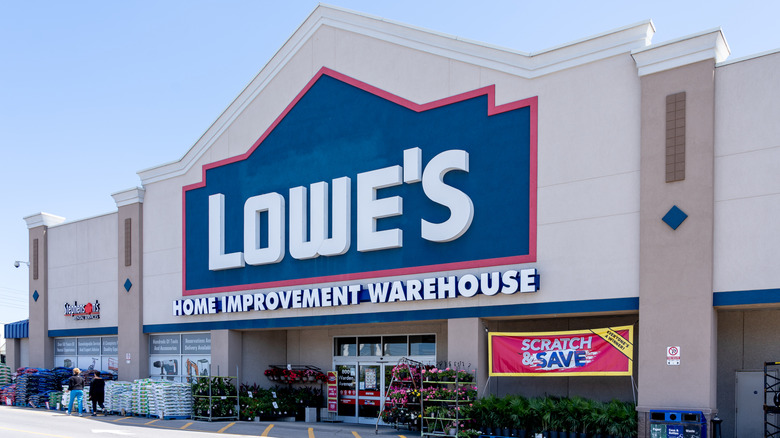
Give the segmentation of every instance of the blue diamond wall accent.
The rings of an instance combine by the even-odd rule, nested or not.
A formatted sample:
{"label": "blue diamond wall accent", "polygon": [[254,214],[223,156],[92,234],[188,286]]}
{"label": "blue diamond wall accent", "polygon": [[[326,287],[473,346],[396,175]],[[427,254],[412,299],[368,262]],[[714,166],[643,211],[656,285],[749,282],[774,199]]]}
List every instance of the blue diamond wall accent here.
{"label": "blue diamond wall accent", "polygon": [[32,296],[35,302],[36,301],[37,303],[37,300],[39,297],[40,296],[38,292],[36,291],[38,290],[35,290]]}
{"label": "blue diamond wall accent", "polygon": [[126,279],[126,280],[124,284],[124,288],[125,288],[127,292],[129,292],[132,286],[132,284],[129,279]]}
{"label": "blue diamond wall accent", "polygon": [[674,230],[676,230],[688,216],[688,215],[675,205],[666,213],[666,214],[662,219],[666,224]]}

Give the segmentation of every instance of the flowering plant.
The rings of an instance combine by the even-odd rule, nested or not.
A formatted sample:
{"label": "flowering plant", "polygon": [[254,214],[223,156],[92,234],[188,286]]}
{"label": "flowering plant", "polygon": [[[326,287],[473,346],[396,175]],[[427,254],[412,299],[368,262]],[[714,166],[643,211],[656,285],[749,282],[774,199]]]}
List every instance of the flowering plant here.
{"label": "flowering plant", "polygon": [[284,371],[283,369],[283,375],[290,381],[296,381],[300,380],[303,375],[303,371],[301,370],[289,370],[285,369]]}
{"label": "flowering plant", "polygon": [[282,374],[282,370],[277,368],[269,368],[264,371],[264,375],[270,380],[277,380],[280,378]]}
{"label": "flowering plant", "polygon": [[459,370],[457,373],[457,380],[463,382],[470,382],[474,381],[474,378],[475,370],[471,370],[471,372],[468,372],[464,370]]}
{"label": "flowering plant", "polygon": [[444,370],[439,370],[438,376],[438,380],[441,381],[455,381],[457,374],[456,370],[455,370],[448,367]]}
{"label": "flowering plant", "polygon": [[392,369],[392,374],[393,378],[399,381],[419,380],[419,376],[420,370],[416,367],[411,367],[406,364],[399,364]]}
{"label": "flowering plant", "polygon": [[474,429],[467,429],[465,430],[460,430],[457,435],[457,438],[475,438],[482,434],[483,433],[479,431]]}
{"label": "flowering plant", "polygon": [[451,368],[439,369],[434,367],[426,370],[422,370],[422,379],[428,381],[454,382],[455,381],[470,382],[474,379],[473,375],[474,371],[468,372],[464,370],[458,370]]}

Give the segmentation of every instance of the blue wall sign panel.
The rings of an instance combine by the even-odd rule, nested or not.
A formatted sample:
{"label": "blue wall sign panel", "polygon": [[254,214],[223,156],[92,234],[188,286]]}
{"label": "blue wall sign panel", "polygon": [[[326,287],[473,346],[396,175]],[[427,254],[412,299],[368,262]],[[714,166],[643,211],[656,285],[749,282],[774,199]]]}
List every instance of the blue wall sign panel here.
{"label": "blue wall sign panel", "polygon": [[[323,67],[246,154],[204,166],[202,181],[183,188],[183,295],[189,295],[263,288],[532,262],[536,256],[536,148],[537,102],[536,97],[495,106],[495,90],[492,86],[426,104],[416,104]],[[333,226],[335,180],[348,176],[349,245],[343,253],[297,260],[290,252],[291,188],[305,187],[311,195],[314,183],[328,182],[326,215]],[[245,204],[249,198],[271,193],[283,198],[284,248],[280,261],[209,270],[210,197],[219,194],[223,200],[221,255],[245,252]],[[437,175],[446,187],[466,196],[473,204],[471,220],[462,233],[444,242],[424,238],[421,223],[442,224],[455,215],[451,204],[433,200],[418,178],[434,158],[448,151],[466,151],[468,170],[450,168]],[[363,237],[358,231],[361,211],[358,175],[388,167],[404,173],[404,182],[376,189],[374,198],[403,204],[399,213],[375,218],[374,231],[401,230],[401,246],[368,251],[357,251]],[[258,248],[263,248],[275,239],[270,211],[257,214]],[[420,162],[405,159],[405,151],[419,147]],[[312,231],[306,224],[304,240],[310,238]],[[303,216],[311,224],[312,220],[306,212]]]}

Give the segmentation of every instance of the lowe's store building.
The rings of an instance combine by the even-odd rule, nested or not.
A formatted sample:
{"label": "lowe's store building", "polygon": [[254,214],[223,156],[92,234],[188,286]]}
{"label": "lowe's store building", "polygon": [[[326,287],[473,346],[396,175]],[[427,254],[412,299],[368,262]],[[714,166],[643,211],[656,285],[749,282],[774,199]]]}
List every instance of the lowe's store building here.
{"label": "lowe's store building", "polygon": [[[777,267],[780,207],[780,51],[731,61],[723,33],[717,29],[666,42],[653,42],[654,23],[641,22],[537,53],[526,53],[482,44],[326,6],[319,6],[181,160],[139,172],[141,186],[113,194],[117,211],[72,223],[46,212],[25,217],[29,232],[29,321],[7,326],[7,357],[10,368],[72,366],[116,371],[122,381],[154,376],[239,375],[241,382],[269,383],[262,374],[271,365],[306,365],[352,377],[352,391],[340,391],[338,418],[343,421],[374,421],[388,381],[368,382],[404,357],[430,364],[455,363],[477,370],[480,393],[579,396],[637,401],[640,436],[646,436],[652,409],[696,411],[723,419],[723,437],[746,436],[763,429],[764,362],[780,360],[780,271]],[[522,363],[538,370],[498,369],[491,355],[493,334],[591,331],[622,326],[628,366],[616,371],[578,372],[591,358],[558,352],[591,346],[590,341],[526,339],[521,345],[542,361]]]}

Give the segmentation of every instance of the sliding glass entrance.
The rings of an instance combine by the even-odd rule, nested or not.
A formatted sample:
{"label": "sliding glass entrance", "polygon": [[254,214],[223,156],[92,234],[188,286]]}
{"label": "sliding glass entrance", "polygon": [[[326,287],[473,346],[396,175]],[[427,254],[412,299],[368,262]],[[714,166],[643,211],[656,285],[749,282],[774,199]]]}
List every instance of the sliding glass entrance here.
{"label": "sliding glass entrance", "polygon": [[403,356],[423,363],[435,364],[435,335],[431,334],[418,335],[364,336],[340,337],[334,338],[334,353],[333,364],[338,376],[338,416],[341,421],[375,424],[380,413],[386,389],[390,382],[392,369]]}

